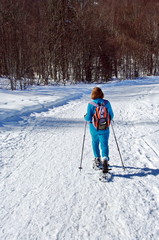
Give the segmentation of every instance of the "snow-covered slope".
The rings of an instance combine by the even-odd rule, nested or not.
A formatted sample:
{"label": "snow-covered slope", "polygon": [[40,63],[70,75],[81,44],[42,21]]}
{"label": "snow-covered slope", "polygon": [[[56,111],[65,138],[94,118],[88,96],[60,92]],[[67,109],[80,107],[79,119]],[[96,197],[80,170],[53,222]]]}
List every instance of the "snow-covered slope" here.
{"label": "snow-covered slope", "polygon": [[135,240],[159,240],[159,152],[158,148],[159,136],[159,78],[148,78],[135,81],[116,82],[105,85],[99,85],[105,93],[105,97],[111,102],[115,115],[114,128],[126,169],[123,171],[112,131],[110,138],[110,154],[113,177],[110,183],[103,183],[99,181],[99,172],[92,169],[92,162],[93,158],[90,135],[87,128],[83,160],[83,168],[80,172],[79,169],[85,121],[83,119],[93,85],[82,85],[62,87],[36,87],[27,91],[13,92],[0,90],[0,107],[1,111],[0,118],[1,122],[0,127],[0,207],[0,239],[5,240]]}

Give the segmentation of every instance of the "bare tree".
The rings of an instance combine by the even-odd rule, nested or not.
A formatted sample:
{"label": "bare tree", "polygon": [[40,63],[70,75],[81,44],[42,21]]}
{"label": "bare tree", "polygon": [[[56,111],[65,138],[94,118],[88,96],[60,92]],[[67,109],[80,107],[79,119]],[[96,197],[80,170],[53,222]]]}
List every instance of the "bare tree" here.
{"label": "bare tree", "polygon": [[41,0],[1,0],[0,5],[0,74],[3,76],[9,76],[12,90],[16,88],[17,83],[20,84],[21,89],[25,88],[27,84],[33,84],[35,74],[39,79],[38,84],[47,84],[52,81],[65,83],[67,79],[73,82],[82,81],[86,82],[99,81],[107,81],[114,76],[122,78],[133,78],[145,74],[159,74],[159,24],[158,20],[159,4],[157,0],[143,0],[139,1],[121,0]]}

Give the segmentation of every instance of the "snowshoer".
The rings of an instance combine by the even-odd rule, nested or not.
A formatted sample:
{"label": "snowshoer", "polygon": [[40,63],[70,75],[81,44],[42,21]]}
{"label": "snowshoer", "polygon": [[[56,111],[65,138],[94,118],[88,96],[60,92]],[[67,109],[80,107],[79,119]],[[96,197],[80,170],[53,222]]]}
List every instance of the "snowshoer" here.
{"label": "snowshoer", "polygon": [[91,95],[92,102],[88,103],[87,112],[85,116],[84,115],[85,120],[89,122],[89,126],[90,132],[92,139],[92,147],[94,155],[94,162],[97,167],[99,167],[103,168],[103,173],[109,172],[108,171],[109,151],[109,147],[108,143],[110,131],[108,125],[105,130],[95,127],[95,126],[93,122],[94,115],[98,106],[104,105],[106,108],[109,115],[109,119],[110,121],[113,120],[114,114],[111,105],[109,101],[104,99],[104,94],[100,88],[98,87],[94,87],[96,88],[93,88]]}

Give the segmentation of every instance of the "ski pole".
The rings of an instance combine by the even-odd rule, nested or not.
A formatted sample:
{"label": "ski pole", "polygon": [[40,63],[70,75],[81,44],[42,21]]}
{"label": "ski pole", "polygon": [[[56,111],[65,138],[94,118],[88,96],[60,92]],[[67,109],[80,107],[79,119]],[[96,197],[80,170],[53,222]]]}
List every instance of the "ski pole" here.
{"label": "ski pole", "polygon": [[79,168],[81,172],[82,166],[83,154],[84,150],[84,146],[86,133],[87,120],[85,123],[84,133],[83,140],[82,149],[81,156],[80,167]]}
{"label": "ski pole", "polygon": [[114,137],[117,147],[121,161],[124,172],[125,170],[124,162],[123,162],[121,153],[119,147],[115,133],[114,128],[112,122],[111,125],[113,132]]}

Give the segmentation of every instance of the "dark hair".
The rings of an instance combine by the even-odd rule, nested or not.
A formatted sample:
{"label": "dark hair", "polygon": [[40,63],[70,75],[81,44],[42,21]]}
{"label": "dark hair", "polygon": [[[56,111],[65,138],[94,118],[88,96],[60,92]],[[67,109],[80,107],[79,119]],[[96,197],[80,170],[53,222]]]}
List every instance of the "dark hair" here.
{"label": "dark hair", "polygon": [[98,87],[94,87],[96,88],[93,88],[91,95],[91,99],[103,98],[102,99],[104,98],[104,94],[100,88]]}

